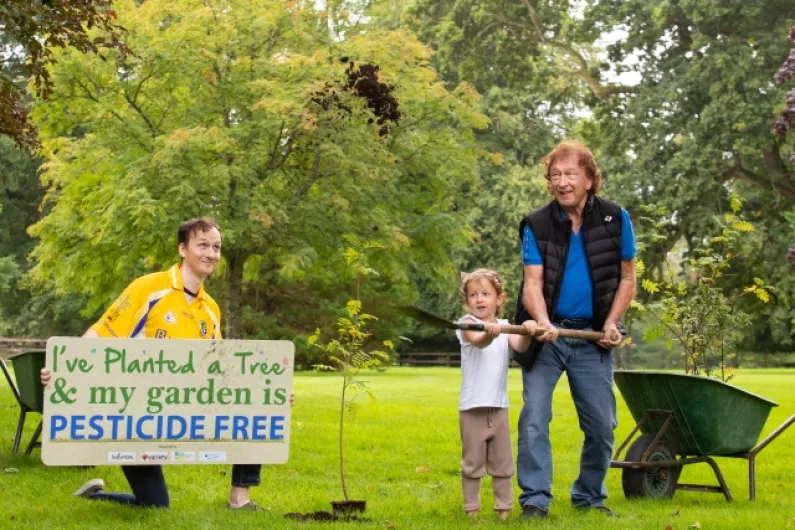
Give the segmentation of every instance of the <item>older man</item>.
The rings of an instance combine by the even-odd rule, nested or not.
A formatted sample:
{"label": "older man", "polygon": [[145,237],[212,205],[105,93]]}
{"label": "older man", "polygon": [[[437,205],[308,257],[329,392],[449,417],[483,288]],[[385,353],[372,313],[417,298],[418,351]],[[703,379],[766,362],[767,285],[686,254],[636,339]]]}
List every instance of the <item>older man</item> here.
{"label": "older man", "polygon": [[[597,195],[601,184],[601,173],[590,150],[578,142],[567,141],[560,144],[544,158],[545,176],[554,201],[524,217],[520,225],[524,279],[515,317],[517,324],[531,317],[547,330],[523,352],[517,352],[515,358],[522,367],[524,404],[519,421],[517,472],[524,518],[546,518],[552,499],[552,459],[549,432],[553,391],[562,373],[566,372],[584,439],[580,462],[580,472],[571,489],[571,501],[574,507],[616,515],[604,505],[607,494],[604,480],[610,465],[616,422],[616,404],[613,389],[613,359],[611,349],[621,344],[620,320],[635,292],[635,240],[628,213],[618,205]],[[560,328],[604,330],[605,338],[597,343],[558,337]]]}

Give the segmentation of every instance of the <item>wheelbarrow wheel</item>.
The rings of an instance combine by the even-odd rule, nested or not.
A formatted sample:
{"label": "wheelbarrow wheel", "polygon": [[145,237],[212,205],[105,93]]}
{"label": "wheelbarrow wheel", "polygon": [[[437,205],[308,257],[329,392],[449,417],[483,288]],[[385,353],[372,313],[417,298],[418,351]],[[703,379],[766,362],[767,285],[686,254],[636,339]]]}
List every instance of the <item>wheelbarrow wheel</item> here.
{"label": "wheelbarrow wheel", "polygon": [[[651,467],[643,469],[637,469],[623,468],[622,473],[622,484],[624,493],[627,498],[638,497],[661,498],[671,498],[675,491],[680,469],[676,467]],[[655,436],[651,434],[643,434],[633,442],[626,454],[625,461],[640,462],[642,456],[654,440]],[[675,460],[675,454],[669,447],[662,442],[658,442],[649,452],[647,462]]]}

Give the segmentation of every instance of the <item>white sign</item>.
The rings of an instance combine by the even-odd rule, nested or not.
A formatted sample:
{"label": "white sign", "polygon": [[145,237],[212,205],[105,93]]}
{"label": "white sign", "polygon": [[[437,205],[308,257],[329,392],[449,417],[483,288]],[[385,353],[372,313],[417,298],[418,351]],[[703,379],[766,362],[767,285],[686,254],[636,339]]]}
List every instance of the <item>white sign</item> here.
{"label": "white sign", "polygon": [[288,460],[294,347],[290,341],[119,339],[87,339],[68,337],[53,337],[48,341],[46,366],[52,371],[52,379],[45,392],[42,444],[42,459],[46,465],[156,465],[225,463],[242,464],[280,464]]}

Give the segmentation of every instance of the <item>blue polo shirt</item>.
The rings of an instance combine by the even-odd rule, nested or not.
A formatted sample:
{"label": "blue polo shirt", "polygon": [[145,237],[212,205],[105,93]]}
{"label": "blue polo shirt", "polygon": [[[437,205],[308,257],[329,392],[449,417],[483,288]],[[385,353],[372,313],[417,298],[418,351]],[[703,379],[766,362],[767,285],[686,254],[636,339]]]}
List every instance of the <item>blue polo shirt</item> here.
{"label": "blue polo shirt", "polygon": [[[581,228],[579,234],[572,231],[560,294],[557,305],[555,318],[586,319],[593,319],[593,287],[587,262]],[[628,211],[621,208],[621,259],[627,261],[635,258],[636,254],[635,237]],[[526,225],[524,229],[522,248],[522,259],[523,265],[539,265],[543,264],[535,238],[530,226]],[[567,214],[563,213],[564,219]]]}

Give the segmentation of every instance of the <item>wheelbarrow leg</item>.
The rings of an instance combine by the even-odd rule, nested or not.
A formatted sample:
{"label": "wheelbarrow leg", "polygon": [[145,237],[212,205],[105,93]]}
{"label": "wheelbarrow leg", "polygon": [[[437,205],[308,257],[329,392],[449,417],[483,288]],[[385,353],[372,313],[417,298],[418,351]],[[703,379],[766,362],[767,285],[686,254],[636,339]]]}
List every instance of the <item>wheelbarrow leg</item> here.
{"label": "wheelbarrow leg", "polygon": [[25,455],[30,455],[34,447],[40,446],[39,439],[42,431],[42,427],[43,421],[41,421],[36,428],[34,433],[29,443],[25,452]]}
{"label": "wheelbarrow leg", "polygon": [[17,455],[21,441],[24,424],[27,412],[26,407],[22,406],[20,412],[16,433],[12,450],[12,455]]}
{"label": "wheelbarrow leg", "polygon": [[749,463],[749,493],[750,501],[755,501],[755,455],[753,455],[748,459]]}
{"label": "wheelbarrow leg", "polygon": [[725,497],[726,501],[733,502],[733,499],[731,493],[717,464],[711,457],[705,457],[705,460],[710,466],[713,470],[719,483],[721,489]]}
{"label": "wheelbarrow leg", "polygon": [[620,460],[620,456],[624,449],[629,443],[635,435],[635,434],[639,432],[644,423],[650,418],[650,414],[647,410],[641,420],[637,422],[635,426],[626,438],[618,448],[615,452],[613,460],[617,461]]}
{"label": "wheelbarrow leg", "polygon": [[755,457],[770,443],[787,429],[791,424],[795,423],[795,415],[792,415],[754,448],[749,452],[738,456],[748,459],[749,463],[749,496],[751,501],[755,501],[755,480],[756,476],[755,469]]}

